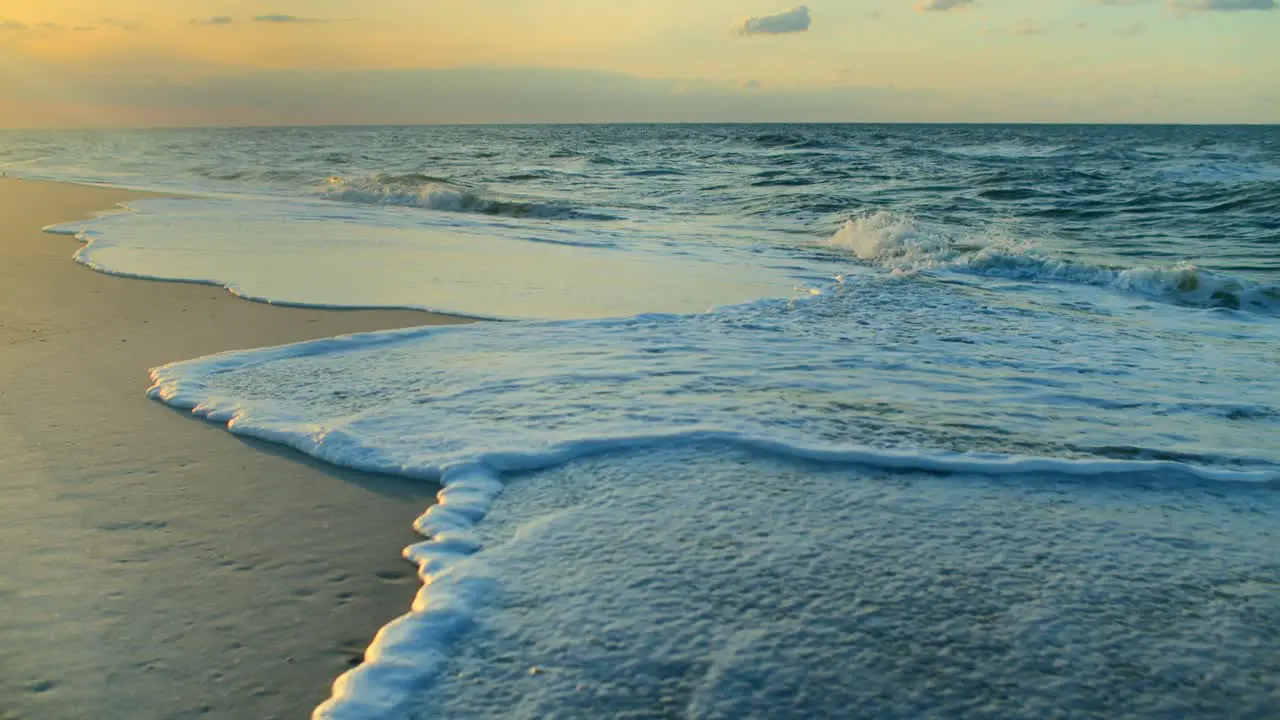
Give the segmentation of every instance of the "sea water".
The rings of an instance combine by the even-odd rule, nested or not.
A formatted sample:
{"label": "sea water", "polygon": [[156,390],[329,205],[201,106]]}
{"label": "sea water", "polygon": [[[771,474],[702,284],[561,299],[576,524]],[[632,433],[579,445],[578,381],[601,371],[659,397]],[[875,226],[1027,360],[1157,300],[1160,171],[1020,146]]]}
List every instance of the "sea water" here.
{"label": "sea water", "polygon": [[220,284],[256,300],[317,305],[419,307],[520,321],[375,333],[196,359],[154,370],[153,397],[336,464],[441,482],[441,500],[416,523],[425,541],[406,550],[425,583],[412,609],[381,632],[362,665],[340,679],[318,717],[1032,717],[1269,717],[1280,713],[1280,561],[1276,552],[1280,473],[1280,132],[1273,128],[838,126],[599,126],[237,130],[0,135],[0,158],[12,173],[184,192],[186,199],[139,201],[126,211],[58,229],[87,241],[77,259],[106,272]]}

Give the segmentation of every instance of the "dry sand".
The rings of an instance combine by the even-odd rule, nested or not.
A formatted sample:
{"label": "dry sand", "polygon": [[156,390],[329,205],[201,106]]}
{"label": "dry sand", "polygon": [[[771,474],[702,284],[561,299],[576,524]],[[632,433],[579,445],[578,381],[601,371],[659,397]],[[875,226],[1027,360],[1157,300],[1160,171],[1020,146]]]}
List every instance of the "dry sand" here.
{"label": "dry sand", "polygon": [[77,241],[39,232],[43,225],[85,217],[142,193],[0,178],[0,558],[0,718],[236,718],[305,717],[383,624],[407,610],[418,582],[398,553],[414,539],[410,523],[435,497],[430,484],[343,471],[283,449],[245,440],[144,398],[148,368],[223,350],[271,345],[368,330],[463,320],[409,311],[326,311],[276,307],[243,301],[219,289],[195,285],[120,279],[96,273],[71,261]]}

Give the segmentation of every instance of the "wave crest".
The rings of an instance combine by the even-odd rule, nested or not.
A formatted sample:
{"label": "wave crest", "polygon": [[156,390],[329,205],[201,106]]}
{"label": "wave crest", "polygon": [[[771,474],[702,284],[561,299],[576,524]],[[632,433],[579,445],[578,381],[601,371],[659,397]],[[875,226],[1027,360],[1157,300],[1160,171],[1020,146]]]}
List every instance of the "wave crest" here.
{"label": "wave crest", "polygon": [[1107,288],[1176,304],[1280,314],[1280,285],[1261,283],[1200,268],[1188,262],[1166,267],[1113,268],[1065,259],[1036,248],[1033,244],[999,238],[964,242],[902,214],[878,211],[848,220],[827,243],[833,247],[851,251],[860,259],[895,272],[942,270],[1028,281],[1061,282]]}
{"label": "wave crest", "polygon": [[348,203],[410,207],[442,211],[548,219],[617,219],[609,215],[585,212],[563,204],[499,198],[486,195],[480,191],[454,183],[444,178],[418,173],[396,175],[380,174],[360,178],[328,177],[323,193],[327,199]]}

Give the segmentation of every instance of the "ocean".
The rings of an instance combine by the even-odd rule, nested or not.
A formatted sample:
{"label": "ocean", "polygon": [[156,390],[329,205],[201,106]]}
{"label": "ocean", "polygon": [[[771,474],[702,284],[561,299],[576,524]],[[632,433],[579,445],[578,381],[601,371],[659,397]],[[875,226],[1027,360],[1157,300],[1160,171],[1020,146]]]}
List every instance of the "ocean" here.
{"label": "ocean", "polygon": [[609,125],[250,129],[0,133],[0,169],[10,174],[181,193],[181,199],[139,200],[120,212],[48,229],[84,240],[77,260],[106,273],[221,285],[250,300],[314,306],[423,308],[497,320],[468,326],[403,329],[197,358],[153,370],[153,398],[337,465],[442,483],[441,499],[415,525],[424,541],[405,550],[425,583],[412,609],[381,631],[363,664],[344,675],[315,717],[878,717],[1280,717],[1280,127],[833,125]]}

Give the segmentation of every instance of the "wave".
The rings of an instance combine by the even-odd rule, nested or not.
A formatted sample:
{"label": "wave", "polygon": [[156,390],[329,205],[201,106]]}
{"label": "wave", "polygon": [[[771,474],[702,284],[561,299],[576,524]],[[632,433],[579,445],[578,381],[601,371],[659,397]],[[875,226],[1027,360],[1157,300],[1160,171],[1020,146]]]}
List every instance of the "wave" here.
{"label": "wave", "polygon": [[584,211],[561,203],[526,201],[493,197],[443,178],[419,173],[397,175],[381,174],[359,178],[329,177],[322,193],[327,199],[355,204],[401,206],[443,211],[472,213],[525,218],[614,220],[617,216]]}
{"label": "wave", "polygon": [[1069,147],[1062,145],[1034,145],[1012,142],[944,148],[940,151],[945,154],[977,159],[1008,160],[1043,158],[1057,157],[1068,153]]}
{"label": "wave", "polygon": [[1242,310],[1267,314],[1280,314],[1280,284],[1268,284],[1207,270],[1185,262],[1166,267],[1109,267],[1065,259],[1039,249],[1029,243],[993,238],[977,241],[962,241],[942,231],[931,228],[907,215],[883,211],[877,211],[848,220],[828,241],[829,246],[853,252],[860,259],[898,273],[937,270],[1030,281],[1062,282],[1106,288],[1166,302],[1196,307]]}
{"label": "wave", "polygon": [[270,169],[266,170],[219,168],[198,168],[193,171],[197,176],[219,181],[238,181],[259,182],[267,184],[285,184],[289,185],[314,181],[315,175],[309,172],[300,170],[286,170]]}
{"label": "wave", "polygon": [[1035,199],[1044,196],[1043,191],[1029,187],[1005,187],[986,190],[978,193],[978,197],[989,200],[1004,201],[1015,201]]}
{"label": "wave", "polygon": [[767,148],[782,148],[802,150],[818,150],[837,149],[843,147],[840,143],[824,139],[814,138],[802,133],[772,132],[766,132],[751,137],[750,142],[757,146]]}
{"label": "wave", "polygon": [[[478,332],[477,326],[411,328],[349,335],[252,350],[227,352],[152,368],[148,397],[227,426],[231,431],[286,445],[329,463],[357,470],[432,480],[444,479],[453,468],[484,466],[494,473],[530,472],[555,467],[580,458],[674,444],[699,442],[727,444],[771,456],[838,465],[855,465],[891,470],[998,476],[1049,474],[1086,478],[1113,476],[1154,476],[1229,483],[1280,483],[1280,472],[1263,459],[1263,469],[1243,469],[1209,464],[1222,458],[1183,453],[1159,458],[1158,451],[1137,449],[1122,459],[1105,453],[1094,457],[1042,457],[982,452],[880,448],[829,442],[814,444],[706,425],[623,434],[585,436],[548,443],[538,441],[528,450],[508,449],[485,451],[464,442],[446,443],[457,451],[415,455],[414,460],[398,457],[387,448],[362,448],[355,435],[323,431],[320,426],[276,413],[254,414],[243,401],[219,394],[214,385],[226,373],[264,367],[276,362],[379,350],[388,352],[405,345],[445,335]],[[616,320],[544,322],[544,327],[581,328],[584,333],[594,328],[626,327],[636,323],[681,317],[653,315]],[[1254,409],[1265,416],[1267,408]]]}
{"label": "wave", "polygon": [[[583,458],[632,451],[715,443],[771,457],[840,466],[958,475],[1074,477],[1086,481],[1129,476],[1145,484],[1150,480],[1244,484],[1251,487],[1280,483],[1275,469],[1246,469],[1199,466],[1192,455],[1171,460],[1033,457],[984,453],[876,449],[831,443],[803,444],[768,435],[706,426],[620,434],[596,428],[586,431],[597,433],[544,444],[530,438],[503,447],[493,429],[469,441],[465,429],[452,436],[434,431],[413,441],[411,453],[367,437],[343,419],[310,417],[284,401],[244,396],[249,386],[219,384],[219,377],[240,371],[263,371],[269,384],[274,364],[289,370],[290,362],[323,356],[361,363],[354,353],[373,352],[384,362],[415,340],[465,335],[473,341],[482,337],[473,329],[415,329],[325,339],[269,349],[222,354],[153,369],[149,397],[221,424],[233,433],[286,445],[321,460],[354,469],[440,481],[439,502],[418,519],[414,528],[428,540],[406,549],[404,557],[417,564],[424,585],[411,612],[380,630],[362,664],[337,680],[332,698],[316,711],[316,718],[395,717],[441,674],[456,640],[475,624],[477,608],[492,594],[494,579],[475,567],[474,557],[482,548],[475,530],[504,488],[505,474],[549,469]],[[494,410],[463,385],[464,403],[482,415]],[[587,334],[592,327],[636,322],[625,320],[571,325],[570,332]],[[372,408],[359,406],[338,410],[369,417]],[[501,379],[501,374],[486,374],[486,383]]]}
{"label": "wave", "polygon": [[1243,190],[1230,193],[1209,195],[1210,204],[1193,210],[1196,214],[1243,213],[1266,215],[1280,214],[1280,182],[1258,183]]}
{"label": "wave", "polygon": [[816,184],[816,181],[804,178],[779,178],[777,179],[757,181],[750,184],[753,187],[802,187]]}
{"label": "wave", "polygon": [[1202,163],[1181,163],[1177,166],[1166,168],[1160,172],[1165,177],[1176,182],[1196,184],[1280,183],[1280,166],[1257,163],[1242,162],[1230,163]]}
{"label": "wave", "polygon": [[687,173],[676,168],[661,167],[661,168],[644,169],[625,172],[624,175],[630,177],[656,177],[685,176]]}

